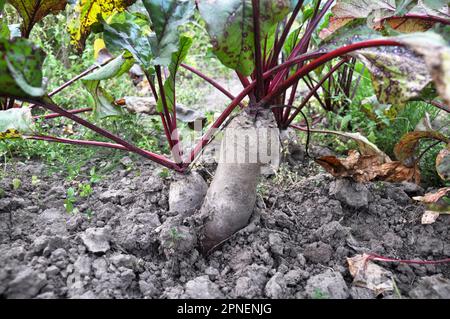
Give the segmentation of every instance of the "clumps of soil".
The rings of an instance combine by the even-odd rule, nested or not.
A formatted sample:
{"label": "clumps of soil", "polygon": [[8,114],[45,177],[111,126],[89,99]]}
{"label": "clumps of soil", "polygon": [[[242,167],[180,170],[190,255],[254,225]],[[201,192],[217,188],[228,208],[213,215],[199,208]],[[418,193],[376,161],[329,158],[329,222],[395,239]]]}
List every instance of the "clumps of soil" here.
{"label": "clumps of soil", "polygon": [[[424,193],[424,189],[412,184],[393,184],[380,182],[357,185],[348,180],[338,180],[323,172],[314,163],[303,161],[261,182],[256,207],[249,224],[208,256],[202,256],[196,248],[196,215],[182,215],[169,209],[169,188],[175,177],[162,178],[158,167],[148,162],[134,162],[133,167],[121,167],[93,186],[94,193],[76,203],[79,212],[70,215],[63,207],[67,188],[73,185],[58,174],[46,177],[47,168],[36,160],[7,166],[0,187],[3,191],[0,198],[0,298],[400,298],[450,298],[450,271],[448,265],[413,265],[375,262],[394,274],[397,290],[377,295],[371,290],[354,285],[345,258],[365,253],[403,259],[433,260],[450,256],[450,219],[443,215],[433,225],[421,225],[420,218],[425,209],[411,200],[411,196]],[[23,181],[17,190],[12,185],[14,177]],[[33,174],[39,178],[39,183],[31,183]],[[98,159],[93,164],[102,166],[104,160]]]}

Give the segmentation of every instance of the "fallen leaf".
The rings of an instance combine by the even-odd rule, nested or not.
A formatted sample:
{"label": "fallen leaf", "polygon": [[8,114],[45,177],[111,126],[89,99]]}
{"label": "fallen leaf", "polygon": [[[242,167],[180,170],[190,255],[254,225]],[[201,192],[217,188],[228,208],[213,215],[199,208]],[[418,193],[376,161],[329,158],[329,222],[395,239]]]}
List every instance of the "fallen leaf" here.
{"label": "fallen leaf", "polygon": [[333,156],[327,156],[316,159],[316,162],[322,166],[329,173],[336,177],[349,177],[358,182],[367,182],[375,179],[393,182],[412,181],[418,184],[420,181],[420,173],[417,166],[411,167],[407,167],[398,161],[392,162],[384,163],[380,157],[376,155],[361,155],[355,150],[350,150],[347,158],[343,159],[339,159]]}
{"label": "fallen leaf", "polygon": [[428,193],[423,196],[419,196],[413,197],[414,200],[422,202],[426,206],[426,210],[422,217],[422,224],[430,224],[435,222],[439,215],[444,214],[450,214],[450,210],[449,199],[445,197],[450,193],[450,187],[445,188],[440,188],[437,192],[433,193]]}
{"label": "fallen leaf", "polygon": [[445,196],[450,192],[450,187],[446,187],[438,190],[437,192],[433,193],[428,193],[424,195],[426,196],[419,196],[413,197],[414,200],[419,201],[425,203],[435,203],[440,199]]}
{"label": "fallen leaf", "polygon": [[426,210],[422,216],[421,223],[425,225],[431,224],[435,222],[439,216],[440,214],[440,213],[435,211],[431,211],[427,210],[427,212]]}
{"label": "fallen leaf", "polygon": [[404,165],[400,162],[396,161],[394,162],[386,163],[377,168],[378,178],[388,182],[396,182],[411,181],[419,185],[421,178],[419,168],[417,165],[410,167]]}
{"label": "fallen leaf", "polygon": [[361,255],[357,255],[351,258],[347,258],[350,273],[354,279],[353,281],[353,285],[369,289],[375,292],[376,296],[382,294],[386,292],[394,291],[393,274],[389,271],[383,268],[372,262],[367,254],[363,254]]}

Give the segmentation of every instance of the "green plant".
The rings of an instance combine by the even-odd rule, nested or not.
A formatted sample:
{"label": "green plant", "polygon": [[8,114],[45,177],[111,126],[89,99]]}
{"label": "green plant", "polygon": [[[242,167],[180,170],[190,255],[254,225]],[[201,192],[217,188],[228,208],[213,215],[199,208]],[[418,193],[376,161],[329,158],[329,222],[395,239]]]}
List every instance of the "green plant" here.
{"label": "green plant", "polygon": [[324,292],[318,288],[317,287],[314,291],[314,293],[312,297],[314,299],[329,299],[329,295],[325,292]]}
{"label": "green plant", "polygon": [[170,175],[170,171],[168,169],[164,168],[159,172],[159,176],[164,179],[168,178]]}
{"label": "green plant", "polygon": [[12,181],[12,185],[14,190],[18,190],[21,186],[21,180],[17,178],[14,178]]}
{"label": "green plant", "polygon": [[375,189],[381,191],[379,190],[383,190],[385,189],[385,185],[383,181],[377,181],[376,183],[375,181],[374,187],[375,185]]}
{"label": "green plant", "polygon": [[75,190],[73,187],[69,187],[71,188],[68,188],[66,194],[66,198],[64,201],[64,206],[67,212],[71,214],[72,213],[76,213],[77,211],[77,210],[74,206],[76,202],[76,195],[77,195]]}
{"label": "green plant", "polygon": [[88,219],[91,219],[94,213],[91,209],[87,209],[85,212],[85,216],[86,215]]}
{"label": "green plant", "polygon": [[79,186],[78,186],[80,191],[79,194],[81,198],[89,197],[93,192],[93,188],[92,190],[91,184],[87,183],[81,183],[83,184],[79,184]]}
{"label": "green plant", "polygon": [[173,248],[174,247],[175,247],[179,241],[183,239],[183,236],[178,232],[177,228],[174,227],[170,229],[170,242]]}
{"label": "green plant", "polygon": [[90,183],[93,184],[97,183],[101,180],[101,176],[97,173],[96,167],[92,167],[89,172],[90,176]]}
{"label": "green plant", "polygon": [[38,185],[41,181],[40,180],[37,176],[33,175],[31,180],[31,184],[34,186]]}

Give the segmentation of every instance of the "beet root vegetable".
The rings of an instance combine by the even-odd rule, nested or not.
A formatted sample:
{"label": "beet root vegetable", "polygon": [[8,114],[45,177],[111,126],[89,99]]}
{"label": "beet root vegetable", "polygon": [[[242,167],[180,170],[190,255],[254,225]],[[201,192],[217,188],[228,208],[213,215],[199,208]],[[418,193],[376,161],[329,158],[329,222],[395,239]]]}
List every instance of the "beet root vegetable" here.
{"label": "beet root vegetable", "polygon": [[262,165],[278,160],[279,152],[279,132],[271,110],[264,109],[258,111],[254,114],[250,114],[244,111],[231,121],[225,132],[220,151],[220,158],[214,178],[209,188],[201,209],[201,214],[208,216],[204,228],[202,244],[203,251],[207,252],[213,249],[240,229],[246,226],[255,206],[257,185],[261,174]]}

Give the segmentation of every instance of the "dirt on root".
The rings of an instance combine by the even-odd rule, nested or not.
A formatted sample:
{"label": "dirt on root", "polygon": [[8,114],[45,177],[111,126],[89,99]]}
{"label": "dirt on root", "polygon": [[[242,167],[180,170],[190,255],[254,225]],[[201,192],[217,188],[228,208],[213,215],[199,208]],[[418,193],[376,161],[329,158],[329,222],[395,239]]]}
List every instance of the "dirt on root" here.
{"label": "dirt on root", "polygon": [[[394,263],[376,263],[393,273],[396,289],[377,295],[371,290],[355,285],[348,269],[347,257],[367,253],[395,258],[432,260],[450,257],[450,218],[442,215],[433,225],[422,225],[420,221],[424,208],[411,200],[411,196],[423,194],[424,190],[412,184],[369,183],[364,185],[336,179],[324,173],[312,162],[302,161],[283,169],[276,175],[264,180],[258,188],[258,201],[249,225],[234,235],[216,251],[205,257],[196,250],[196,237],[190,230],[190,218],[181,220],[178,228],[170,230],[163,246],[161,232],[168,220],[178,217],[169,210],[168,193],[173,177],[161,177],[161,170],[151,163],[136,161],[129,167],[121,167],[93,185],[93,192],[88,198],[79,198],[75,204],[79,212],[68,214],[64,207],[67,189],[74,185],[59,174],[46,176],[47,166],[37,161],[25,161],[3,167],[5,174],[0,183],[0,298],[301,298],[450,298],[450,269],[448,265],[410,265]],[[90,163],[97,166],[106,163],[103,158]],[[21,179],[21,185],[14,187],[13,179]]]}

